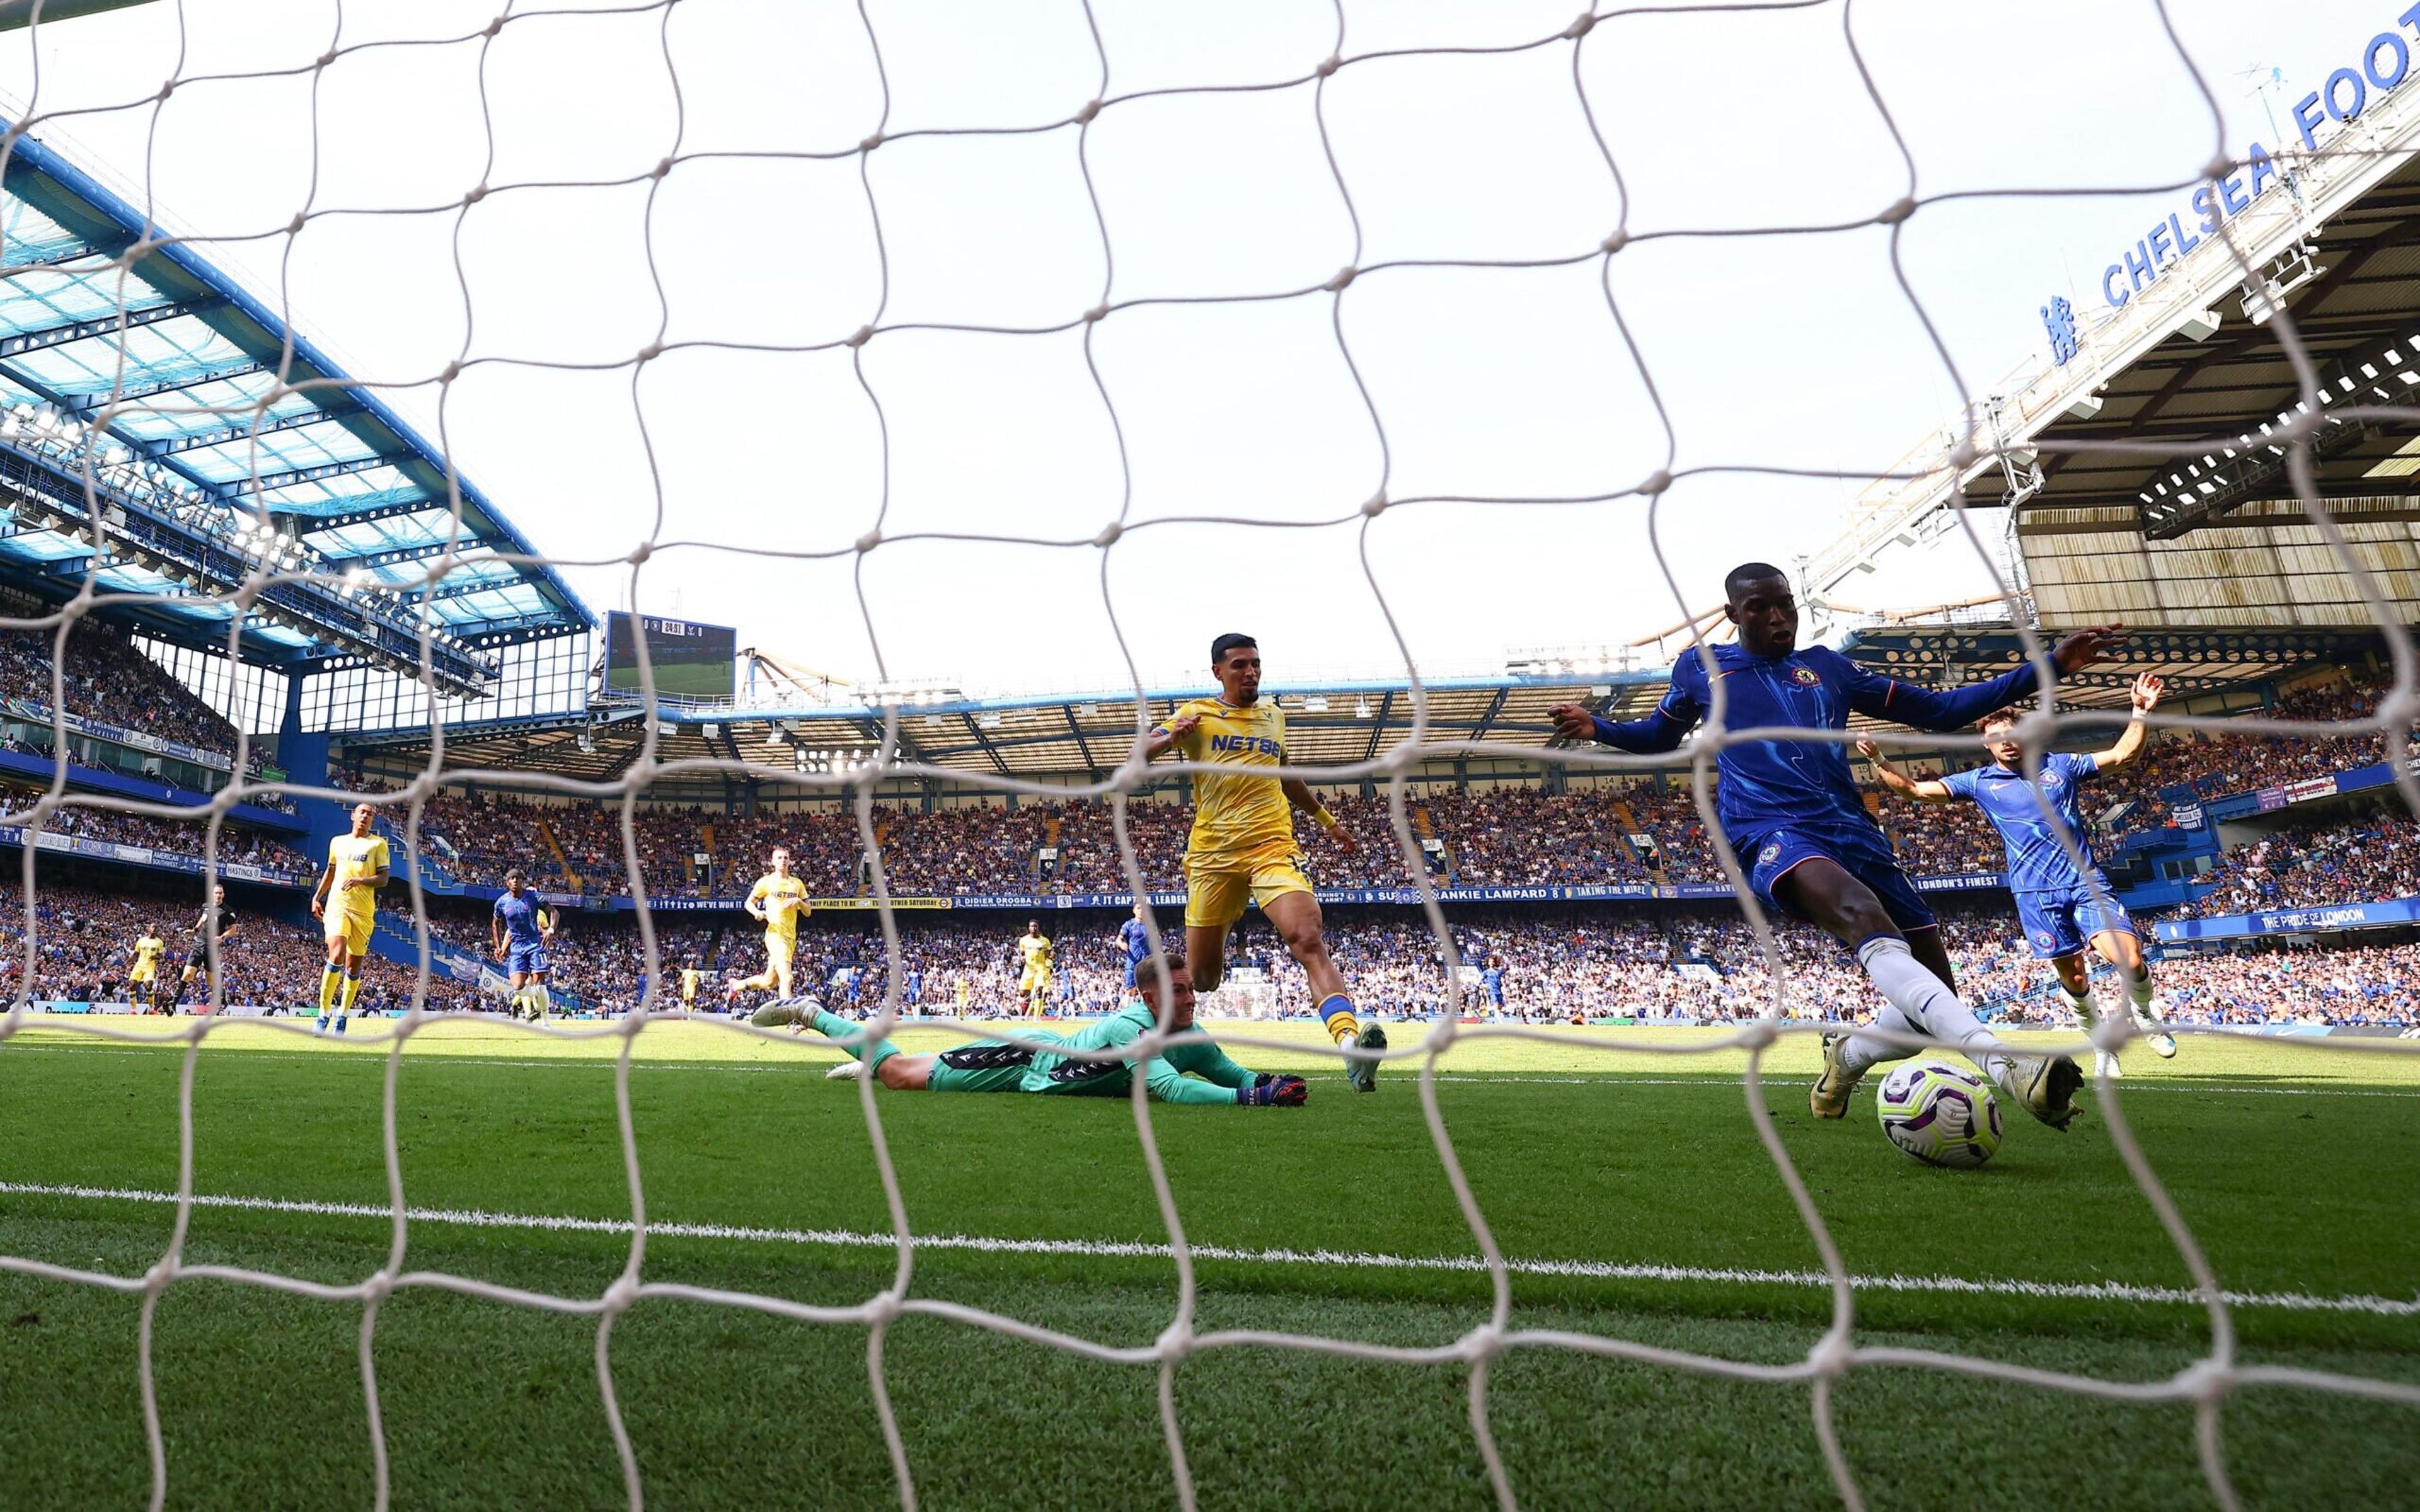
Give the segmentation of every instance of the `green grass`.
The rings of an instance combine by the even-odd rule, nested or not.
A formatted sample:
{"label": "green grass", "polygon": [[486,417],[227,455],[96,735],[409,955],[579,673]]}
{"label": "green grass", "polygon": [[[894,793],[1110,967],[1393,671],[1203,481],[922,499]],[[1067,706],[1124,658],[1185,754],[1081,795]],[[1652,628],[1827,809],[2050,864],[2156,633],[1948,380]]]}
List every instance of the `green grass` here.
{"label": "green grass", "polygon": [[[1819,1257],[1745,1117],[1739,1052],[1659,1057],[1637,1047],[1708,1042],[1690,1031],[1595,1030],[1583,1047],[1466,1040],[1441,1065],[1442,1115],[1499,1244],[1512,1258],[1807,1273]],[[1305,1110],[1155,1109],[1153,1122],[1190,1242],[1236,1253],[1201,1260],[1198,1329],[1269,1329],[1399,1345],[1446,1345],[1487,1319],[1488,1278],[1474,1271],[1273,1260],[1267,1249],[1463,1259],[1476,1255],[1403,1065],[1361,1099],[1309,1053],[1244,1049],[1247,1063],[1316,1071]],[[2171,1065],[2130,1054],[2125,1113],[2228,1289],[2321,1298],[2420,1296],[2420,1063],[2273,1041],[2192,1041]],[[2063,1137],[2019,1117],[1998,1159],[1978,1173],[1931,1172],[1886,1146],[1863,1094],[1845,1126],[1807,1117],[1812,1041],[1791,1040],[1769,1056],[1763,1099],[1854,1273],[2186,1288],[2189,1275],[2093,1111]],[[896,1504],[866,1377],[866,1331],[651,1297],[614,1324],[613,1374],[652,1507]],[[383,1304],[374,1340],[396,1506],[618,1506],[623,1489],[594,1374],[595,1319],[409,1288]],[[1532,1348],[1492,1366],[1489,1418],[1525,1506],[1837,1505],[1809,1422],[1809,1392]],[[311,1507],[366,1504],[372,1466],[355,1357],[363,1307],[189,1278],[162,1296],[154,1349],[173,1506]],[[832,1051],[671,1024],[644,1031],[629,1088],[650,1224],[880,1233],[890,1227],[856,1088],[823,1080]],[[1395,1365],[1243,1347],[1202,1352],[1178,1371],[1177,1404],[1202,1506],[1481,1506],[1492,1504],[1466,1415],[1466,1367]],[[886,1375],[925,1506],[1173,1505],[1150,1365],[1101,1365],[958,1322],[908,1315],[887,1333]],[[2124,1406],[1929,1370],[1857,1368],[1836,1392],[1840,1434],[1870,1505],[1925,1507],[1962,1483],[2006,1505],[2210,1506],[2184,1406]],[[627,1220],[610,1038],[566,1045],[498,1026],[444,1025],[411,1041],[399,1070],[398,1143],[407,1199],[416,1209]],[[917,1233],[1156,1245],[1167,1240],[1125,1102],[876,1096]],[[139,1504],[148,1490],[131,1295],[0,1274],[0,1506]],[[213,1031],[194,1069],[194,1190],[208,1195],[385,1207],[381,1051],[233,1024]],[[0,1044],[0,1180],[37,1187],[175,1188],[180,1054],[39,1027]],[[2118,1381],[2162,1381],[2209,1350],[2209,1319],[2191,1303],[1869,1288],[1857,1296],[1857,1342],[1947,1350]],[[1783,1281],[1516,1273],[1512,1320],[1765,1364],[1801,1360],[1830,1317],[1824,1289]],[[2420,1409],[2261,1387],[2232,1396],[2224,1416],[2229,1474],[2257,1507],[2407,1505],[2420,1476]],[[1174,1314],[1174,1266],[1164,1257],[919,1249],[909,1290],[1120,1346],[1148,1346]],[[644,1277],[850,1305],[889,1285],[896,1257],[884,1247],[653,1232]],[[628,1234],[414,1221],[404,1267],[594,1299],[623,1268]],[[181,1258],[350,1285],[385,1263],[388,1218],[197,1206]],[[165,1252],[174,1208],[123,1198],[0,1193],[0,1253],[133,1277]],[[2254,1304],[2234,1310],[2243,1358],[2420,1384],[2420,1318]],[[1257,1026],[1251,1032],[1310,1046],[1314,1027]]]}

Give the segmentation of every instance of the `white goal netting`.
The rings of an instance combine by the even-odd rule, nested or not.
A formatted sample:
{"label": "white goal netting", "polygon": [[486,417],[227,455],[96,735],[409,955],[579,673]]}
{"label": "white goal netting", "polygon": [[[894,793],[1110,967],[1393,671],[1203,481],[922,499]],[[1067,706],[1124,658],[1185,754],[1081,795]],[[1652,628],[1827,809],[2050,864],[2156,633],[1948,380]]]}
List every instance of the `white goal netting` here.
{"label": "white goal netting", "polygon": [[[139,14],[172,62],[164,76],[127,65],[115,99],[91,88],[94,18],[39,20],[0,157],[29,139],[101,137],[146,145],[115,163],[149,233],[90,268],[126,268],[164,245],[193,245],[261,272],[264,301],[289,322],[314,305],[283,270],[302,239],[371,227],[354,277],[397,281],[398,316],[460,334],[455,348],[345,385],[407,399],[448,449],[487,440],[515,375],[576,375],[583,380],[544,421],[576,455],[592,433],[604,460],[566,456],[564,487],[642,478],[646,503],[529,563],[614,569],[635,607],[671,609],[650,597],[652,577],[690,555],[722,562],[737,582],[806,581],[861,626],[870,664],[887,680],[937,661],[912,564],[939,553],[991,551],[1040,587],[1001,596],[1002,629],[1031,636],[1037,655],[1078,636],[1124,669],[1137,717],[1130,760],[1080,789],[918,764],[894,704],[871,760],[797,781],[849,795],[872,861],[891,995],[863,1026],[887,1038],[904,1010],[873,790],[884,778],[929,774],[1037,797],[1110,800],[1125,887],[1149,891],[1125,820],[1144,779],[1144,700],[1129,633],[1182,611],[1161,592],[1190,558],[1222,573],[1283,552],[1326,551],[1326,595],[1357,599],[1370,645],[1390,645],[1410,680],[1411,735],[1368,761],[1286,773],[1326,781],[1369,777],[1386,784],[1404,886],[1418,890],[1449,980],[1464,971],[1407,810],[1406,786],[1421,763],[1466,753],[1432,735],[1418,644],[1451,629],[1432,611],[1452,581],[1417,575],[1420,553],[1470,553],[1460,571],[1515,571],[1492,541],[1572,541],[1519,568],[1543,594],[1598,594],[1595,552],[1687,620],[1763,519],[1749,494],[1835,502],[1879,470],[1831,443],[1838,415],[1817,409],[1807,445],[1721,422],[1742,390],[1788,385],[1814,394],[1854,386],[1864,315],[1734,280],[1743,244],[1797,256],[1825,287],[1888,292],[1891,320],[1932,357],[1924,383],[1974,419],[1939,464],[1956,470],[1994,451],[1967,376],[1921,289],[1936,270],[1920,236],[1978,206],[2214,185],[2244,167],[2226,134],[2209,62],[2149,3],[2133,21],[2182,72],[2212,129],[2142,183],[1935,186],[1921,169],[1980,44],[1930,32],[1878,68],[1866,44],[1869,7],[1837,0],[1619,9],[1537,21],[1534,8],[1265,8],[1180,34],[1163,7],[1039,7],[1010,35],[970,16],[894,15],[881,0],[794,23],[783,7],[511,5],[473,15],[351,0],[281,8],[272,21],[164,2]],[[389,1263],[348,1285],[190,1261],[194,1062],[224,1019],[184,1027],[176,1237],[138,1275],[0,1255],[0,1267],[140,1297],[153,1507],[172,1473],[153,1395],[151,1319],[179,1282],[205,1277],[359,1305],[360,1376],[379,1506],[389,1493],[376,1348],[381,1305],[399,1288],[438,1288],[596,1319],[597,1384],[631,1508],[648,1489],[616,1401],[613,1332],[647,1299],[676,1299],[870,1331],[867,1366],[902,1505],[916,1505],[916,1471],[890,1403],[885,1330],[908,1315],[995,1332],[1092,1359],[1157,1365],[1167,1473],[1183,1505],[1196,1503],[1175,1384],[1180,1365],[1217,1350],[1298,1350],[1467,1369],[1469,1428],[1499,1504],[1520,1504],[1490,1425],[1490,1367],[1512,1351],[1568,1350],[1736,1381],[1799,1382],[1843,1504],[1865,1504],[1835,1427],[1833,1388],[1875,1365],[1958,1373],[2120,1402],[2188,1403],[2211,1495],[2235,1505],[2221,1409],[2244,1387],[2280,1384],[2420,1406],[2420,1388],[2239,1358],[2229,1296],[2103,1082],[2096,1105],[2208,1314],[2206,1353],[2170,1380],[2118,1381],[1859,1341],[1857,1299],[1821,1208],[1776,1132],[1763,1087],[1767,1053],[1819,1026],[1791,1016],[1789,966],[1714,807],[1714,761],[1758,733],[1728,725],[1720,687],[1687,759],[1696,808],[1774,978],[1776,1016],[1701,1047],[1747,1052],[1744,1111],[1817,1250],[1833,1300],[1831,1325],[1804,1358],[1777,1365],[1514,1324],[1513,1268],[1466,1176],[1437,1100],[1439,1058],[1476,1039],[1520,1038],[1577,1050],[1604,1041],[1449,1015],[1398,1036],[1434,1146],[1494,1288],[1487,1321],[1433,1350],[1197,1326],[1194,1259],[1139,1078],[1133,1119],[1173,1257],[1177,1294],[1149,1348],[1120,1348],[917,1292],[913,1219],[884,1143],[881,1095],[861,1078],[859,1096],[898,1245],[897,1282],[852,1306],[727,1293],[651,1276],[630,1057],[652,1023],[683,1017],[651,910],[637,913],[650,996],[644,1011],[587,1027],[518,1026],[529,1035],[610,1039],[630,1201],[628,1261],[597,1295],[539,1295],[403,1265],[411,1198],[396,1145],[397,1069],[406,1044],[438,1019],[421,1002],[379,1025],[395,1244]],[[2372,718],[2320,728],[2256,718],[2225,721],[2230,733],[2367,735],[2419,813],[2408,758],[2420,674],[2388,596],[2318,498],[2309,452],[2325,424],[2319,375],[2281,308],[2270,324],[2304,392],[2269,439],[2282,450],[2330,563],[2369,607],[2393,657],[2394,687]],[[179,136],[179,100],[253,90],[274,100],[251,126],[311,144],[275,212],[188,225],[152,201],[154,171],[209,149],[242,173],[244,142]],[[441,54],[461,63],[466,108],[419,182],[364,184],[345,177],[346,93]],[[1136,349],[1195,341],[1184,359],[1248,395],[1256,363],[1298,375],[1317,404],[1256,456],[1263,417],[1207,416],[1252,467],[1187,478],[1164,393]],[[1705,24],[1710,72],[1776,61],[1755,50],[1758,29],[1786,25],[1805,67],[1776,110],[1821,108],[1804,138],[1759,139],[1709,76],[1640,105],[1629,40]],[[638,797],[663,774],[654,733],[618,778],[598,783],[444,763],[442,739],[417,782],[370,794],[297,789],[307,799],[368,798],[411,836],[444,779],[618,805],[631,895],[648,888],[631,825]],[[1001,154],[1052,166],[1055,198],[1029,214],[1049,232],[1030,253],[1052,276],[1004,285],[983,216],[920,177],[955,153],[979,181]],[[216,845],[229,805],[287,788],[239,775],[208,809],[181,809],[69,790],[70,730],[54,678],[55,775],[45,795],[0,820],[39,834],[84,810],[206,823]],[[969,361],[1045,343],[1081,380],[1049,389],[1034,412],[993,413],[1004,387],[951,389],[934,377],[937,342]],[[1811,321],[1823,363],[1777,373],[1770,353],[1736,347],[1714,363],[1687,333],[1708,301],[1761,305],[1764,326]],[[137,548],[111,532],[113,423],[177,396],[129,395],[122,382],[99,399],[80,449],[94,571]],[[746,403],[696,392],[699,354],[830,354],[842,378]],[[696,321],[668,294],[686,258],[794,281],[787,304]],[[561,272],[564,289],[539,308],[482,297],[474,252],[495,224]],[[933,515],[906,501],[954,444],[987,448],[997,487],[981,511]],[[644,110],[584,97],[582,49],[653,49]],[[1673,224],[1644,208],[1677,181],[1736,175],[1742,188],[1721,224]],[[2050,640],[1980,528],[1957,516],[2029,656],[2045,670]],[[0,621],[63,646],[85,618],[145,600],[87,579],[53,615]],[[586,171],[531,147],[532,116],[570,111],[615,166]],[[342,577],[266,556],[226,605],[251,612],[291,583],[345,586]],[[805,479],[773,480],[784,452],[830,440],[814,416],[854,406],[861,452],[836,443]],[[0,1039],[21,1032],[43,925],[29,842],[23,872],[26,970]],[[1658,762],[1603,749],[1541,745],[1522,754],[1542,769],[1643,771]],[[698,224],[712,212],[682,191],[750,175],[741,224]],[[898,46],[900,36],[982,25],[994,59]],[[653,303],[603,297],[583,270],[611,259],[641,271]],[[2022,734],[2035,759],[2079,717],[2048,693]],[[2152,460],[2198,458],[2227,437],[2103,442]],[[1458,80],[1518,100],[1516,122],[1475,116],[1458,104]],[[2335,420],[2410,424],[2420,411],[2393,402],[2337,402]],[[789,112],[733,103],[790,71],[803,97]],[[1231,237],[1243,204],[1278,205],[1269,244]],[[1466,381],[1444,399],[1404,395],[1408,373],[1450,371]],[[1479,475],[1439,465],[1438,433],[1458,426]],[[264,424],[281,393],[214,411],[229,425]],[[448,648],[423,620],[416,660],[433,679]],[[613,213],[589,216],[574,190],[627,192]],[[730,53],[760,31],[769,39],[752,80]],[[1197,1034],[1147,1036],[1120,1056],[1141,1058]],[[1152,583],[1116,582],[1121,555],[1140,553]],[[428,556],[431,589],[466,570],[457,557]],[[1573,399],[1617,388],[1622,419]],[[144,1038],[104,1022],[74,1026],[93,1040]],[[1580,357],[1545,339],[1568,334],[1586,302]],[[471,706],[430,701],[432,733]],[[1371,152],[1389,131],[1414,134],[1405,153]],[[1299,1049],[1275,1037],[1222,1036],[1225,1043]],[[515,44],[557,60],[549,84]],[[377,85],[399,111],[411,75]]]}

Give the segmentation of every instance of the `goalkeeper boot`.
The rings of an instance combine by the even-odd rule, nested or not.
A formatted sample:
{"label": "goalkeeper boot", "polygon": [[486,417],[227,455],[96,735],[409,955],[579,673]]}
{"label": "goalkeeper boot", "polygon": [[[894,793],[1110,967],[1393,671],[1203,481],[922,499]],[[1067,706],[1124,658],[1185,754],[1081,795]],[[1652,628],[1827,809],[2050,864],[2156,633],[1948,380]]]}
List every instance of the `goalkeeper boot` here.
{"label": "goalkeeper boot", "polygon": [[2085,1078],[2073,1059],[2064,1056],[2047,1057],[2006,1056],[2000,1086],[2043,1124],[2064,1133],[2077,1112],[2074,1097]]}
{"label": "goalkeeper boot", "polygon": [[1383,1027],[1373,1021],[1364,1025],[1348,1047],[1346,1070],[1348,1082],[1356,1092],[1374,1091],[1379,1062],[1375,1056],[1358,1056],[1352,1054],[1352,1050],[1381,1052],[1388,1048],[1388,1041]]}
{"label": "goalkeeper boot", "polygon": [[1810,1112],[1818,1119],[1836,1119],[1845,1117],[1854,1088],[1861,1074],[1848,1067],[1844,1059],[1849,1035],[1826,1033],[1821,1038],[1823,1070],[1809,1090]]}

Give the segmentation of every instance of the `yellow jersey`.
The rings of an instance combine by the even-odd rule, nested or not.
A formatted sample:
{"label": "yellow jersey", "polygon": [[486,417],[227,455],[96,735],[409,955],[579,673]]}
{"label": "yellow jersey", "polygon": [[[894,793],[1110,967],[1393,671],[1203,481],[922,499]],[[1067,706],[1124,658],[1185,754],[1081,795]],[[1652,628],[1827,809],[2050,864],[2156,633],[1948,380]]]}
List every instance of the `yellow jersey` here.
{"label": "yellow jersey", "polygon": [[1191,700],[1178,707],[1158,730],[1187,715],[1199,716],[1199,723],[1172,747],[1187,761],[1234,768],[1234,774],[1197,774],[1193,779],[1195,811],[1187,846],[1189,855],[1240,856],[1269,851],[1291,852],[1295,844],[1291,808],[1278,779],[1254,770],[1277,766],[1284,761],[1285,723],[1282,709],[1265,698],[1248,709],[1237,709],[1216,698]]}
{"label": "yellow jersey", "polygon": [[757,881],[749,896],[749,903],[763,905],[768,933],[791,937],[795,934],[798,919],[812,912],[804,881],[795,875],[788,876],[768,873]]}
{"label": "yellow jersey", "polygon": [[372,877],[390,869],[390,854],[387,841],[380,835],[355,837],[349,832],[333,838],[329,843],[328,861],[334,873],[327,906],[363,917],[375,915],[376,888],[346,888],[346,882]]}
{"label": "yellow jersey", "polygon": [[147,933],[135,941],[133,967],[138,970],[147,970],[154,965],[166,948],[162,939]]}
{"label": "yellow jersey", "polygon": [[1025,971],[1030,975],[1041,970],[1047,970],[1052,956],[1053,943],[1049,939],[1032,935],[1018,937],[1017,945],[1022,953]]}
{"label": "yellow jersey", "polygon": [[703,975],[702,971],[697,968],[684,968],[681,973],[682,997],[685,1003],[694,1001]]}

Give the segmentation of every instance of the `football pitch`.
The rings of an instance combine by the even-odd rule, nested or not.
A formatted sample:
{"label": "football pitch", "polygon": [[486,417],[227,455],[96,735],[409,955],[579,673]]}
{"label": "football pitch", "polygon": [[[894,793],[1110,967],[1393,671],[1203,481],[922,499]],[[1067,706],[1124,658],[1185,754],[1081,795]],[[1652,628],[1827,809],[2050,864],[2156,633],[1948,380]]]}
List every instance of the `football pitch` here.
{"label": "football pitch", "polygon": [[[1442,1060],[1435,1092],[1456,1151],[1511,1271],[1511,1331],[1560,1330],[1768,1367],[1801,1363],[1832,1317],[1819,1254],[1747,1118],[1742,1052],[1657,1056],[1637,1047],[1710,1043],[1714,1032],[1596,1029],[1575,1045],[1467,1039]],[[2114,1147],[2097,1093],[2065,1136],[2014,1112],[2000,1155],[1978,1173],[1922,1168],[1882,1139],[1866,1088],[1844,1125],[1807,1117],[1814,1041],[1792,1037],[1766,1056],[1761,1099],[1856,1281],[1856,1346],[1938,1351],[2118,1382],[2163,1382],[2211,1352],[2212,1325],[2182,1260]],[[2420,1057],[2200,1037],[2172,1064],[2130,1051],[2122,1110],[2229,1295],[2239,1359],[2420,1386]],[[1366,1098],[1311,1053],[1237,1048],[1246,1064],[1312,1076],[1305,1109],[1152,1108],[1152,1122],[1196,1265],[1195,1331],[1269,1330],[1411,1349],[1448,1348],[1488,1319],[1492,1286],[1423,1119],[1415,1062],[1392,1062]],[[900,1262],[856,1084],[827,1081],[831,1048],[659,1023],[639,1038],[628,1083],[648,1224],[642,1279],[849,1307],[892,1285]],[[907,1292],[1116,1348],[1147,1350],[1176,1315],[1177,1276],[1128,1102],[876,1093],[917,1247]],[[410,1224],[402,1267],[594,1304],[623,1271],[632,1242],[612,1037],[572,1042],[462,1022],[416,1035],[397,1064],[396,1138]],[[867,1374],[868,1331],[691,1299],[643,1296],[611,1328],[612,1378],[649,1507],[892,1506],[899,1498]],[[597,1375],[597,1319],[406,1283],[381,1303],[371,1338],[395,1506],[622,1506],[626,1490]],[[239,1024],[214,1030],[193,1067],[194,1206],[180,1260],[349,1287],[385,1265],[395,1239],[380,1119],[388,1054]],[[1736,1380],[1539,1344],[1508,1349],[1487,1366],[1488,1425],[1524,1506],[1837,1506],[1803,1381]],[[171,1507],[367,1506],[374,1476],[360,1367],[364,1304],[185,1277],[161,1294],[151,1343]],[[1200,1350],[1174,1371],[1174,1405],[1202,1507],[1481,1507],[1495,1504],[1469,1419],[1467,1362],[1383,1362],[1243,1343]],[[1153,1363],[1103,1362],[963,1319],[908,1311],[884,1333],[883,1371],[923,1506],[1175,1505]],[[1859,1364],[1832,1388],[1840,1443],[1869,1505],[2208,1506],[2190,1404],[2112,1401],[1906,1364]],[[0,1047],[0,1254],[132,1278],[161,1260],[176,1221],[181,1047],[108,1043],[38,1021]],[[151,1489],[137,1354],[140,1294],[0,1273],[0,1506],[143,1505]],[[2408,1506],[2420,1478],[2420,1407],[2280,1384],[2237,1389],[2221,1412],[2226,1470],[2248,1506]],[[1255,1025],[1236,1032],[1316,1043],[1314,1026]]]}

